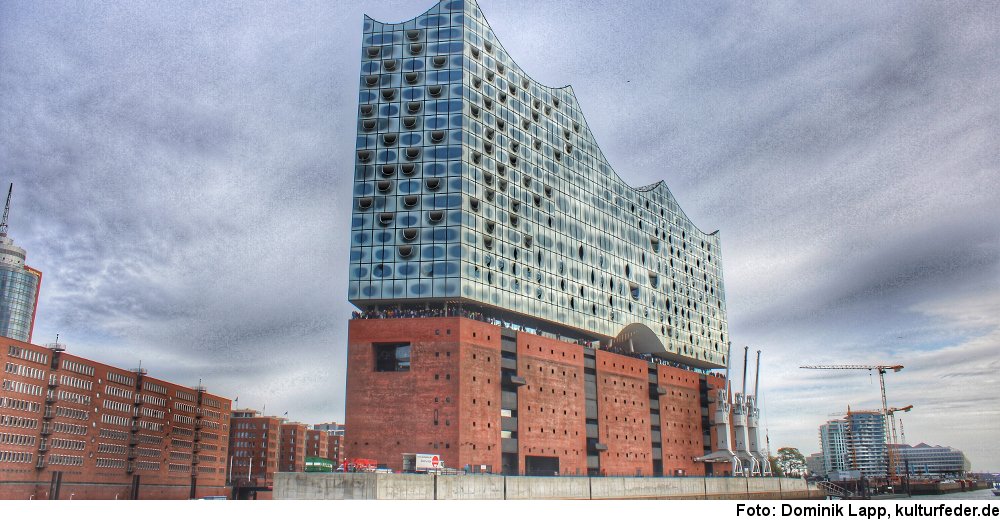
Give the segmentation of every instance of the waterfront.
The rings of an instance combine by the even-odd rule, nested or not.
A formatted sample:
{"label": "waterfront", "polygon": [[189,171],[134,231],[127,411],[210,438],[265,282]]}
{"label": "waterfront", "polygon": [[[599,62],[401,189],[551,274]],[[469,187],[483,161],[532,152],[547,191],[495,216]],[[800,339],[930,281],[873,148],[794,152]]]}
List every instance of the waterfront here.
{"label": "waterfront", "polygon": [[905,500],[913,499],[914,500],[931,500],[935,501],[942,500],[1000,500],[1000,497],[994,496],[991,489],[984,489],[979,490],[938,495],[923,495],[906,498]]}

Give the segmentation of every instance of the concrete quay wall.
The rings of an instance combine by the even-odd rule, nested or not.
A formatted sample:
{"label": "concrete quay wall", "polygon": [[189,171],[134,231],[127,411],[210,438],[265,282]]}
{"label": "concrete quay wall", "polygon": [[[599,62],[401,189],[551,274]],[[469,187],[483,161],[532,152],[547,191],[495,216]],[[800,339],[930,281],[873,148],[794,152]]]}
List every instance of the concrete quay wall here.
{"label": "concrete quay wall", "polygon": [[274,479],[274,498],[280,500],[360,499],[365,500],[542,500],[549,499],[570,500],[647,499],[727,499],[731,500],[802,499],[822,499],[825,495],[818,488],[801,480],[781,478],[643,477],[543,477],[479,475],[442,476],[407,474],[343,473],[276,473]]}

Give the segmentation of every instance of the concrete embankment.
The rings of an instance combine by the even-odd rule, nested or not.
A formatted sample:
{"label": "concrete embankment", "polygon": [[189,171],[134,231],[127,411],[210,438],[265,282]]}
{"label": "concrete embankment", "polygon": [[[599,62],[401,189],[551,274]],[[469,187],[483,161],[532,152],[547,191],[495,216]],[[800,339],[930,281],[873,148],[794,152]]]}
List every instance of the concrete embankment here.
{"label": "concrete embankment", "polygon": [[824,492],[802,480],[781,478],[643,477],[542,477],[479,475],[446,476],[403,474],[347,473],[276,473],[274,483],[274,498],[289,500],[355,499],[384,500],[522,500],[558,499],[567,500],[648,499],[823,499]]}

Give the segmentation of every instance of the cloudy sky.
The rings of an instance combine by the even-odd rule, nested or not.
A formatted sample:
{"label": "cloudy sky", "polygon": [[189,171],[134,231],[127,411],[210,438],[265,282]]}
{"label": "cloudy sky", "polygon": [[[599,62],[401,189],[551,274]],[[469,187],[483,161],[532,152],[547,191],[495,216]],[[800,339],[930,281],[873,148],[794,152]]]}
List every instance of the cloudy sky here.
{"label": "cloudy sky", "polygon": [[[722,231],[730,329],[734,344],[763,350],[762,393],[771,444],[818,452],[817,426],[847,409],[879,408],[878,377],[862,372],[800,370],[808,363],[899,363],[907,368],[886,378],[891,406],[915,405],[903,418],[906,441],[951,445],[965,451],[976,469],[1000,470],[1000,198],[1000,6],[996,2],[817,2],[801,5],[730,5],[713,2],[547,2],[482,0],[482,8],[500,40],[522,67],[545,85],[572,85],[604,151],[620,175],[636,187],[664,179],[698,227]],[[151,375],[241,398],[239,403],[308,422],[343,419],[349,211],[363,14],[391,23],[411,18],[432,5],[432,1],[304,2],[0,2],[0,181],[16,184],[9,232],[44,276],[34,342],[50,343],[58,332],[74,353],[112,364],[149,367]]]}

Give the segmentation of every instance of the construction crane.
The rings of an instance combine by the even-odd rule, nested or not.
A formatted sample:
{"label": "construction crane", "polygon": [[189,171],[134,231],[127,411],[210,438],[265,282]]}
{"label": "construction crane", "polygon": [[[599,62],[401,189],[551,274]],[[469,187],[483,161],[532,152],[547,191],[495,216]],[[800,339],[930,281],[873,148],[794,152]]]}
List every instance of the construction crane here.
{"label": "construction crane", "polygon": [[898,372],[904,368],[902,365],[808,365],[799,367],[805,369],[851,370],[876,370],[879,375],[880,386],[885,433],[886,434],[887,476],[891,480],[895,475],[895,456],[894,458],[895,428],[889,424],[892,419],[887,403],[885,387],[884,376],[888,371]]}

